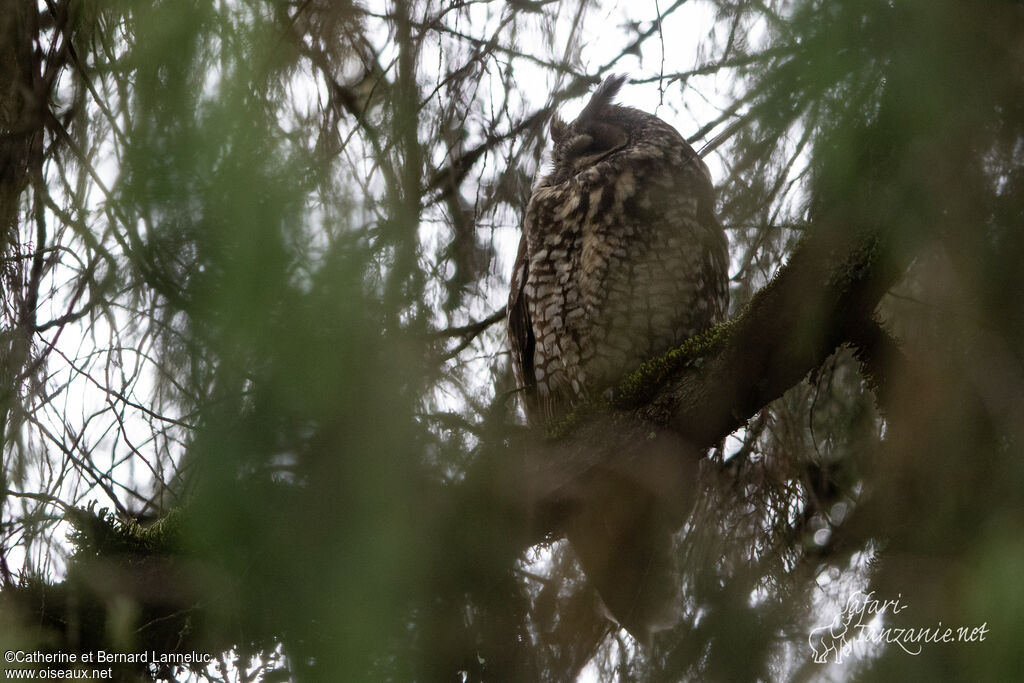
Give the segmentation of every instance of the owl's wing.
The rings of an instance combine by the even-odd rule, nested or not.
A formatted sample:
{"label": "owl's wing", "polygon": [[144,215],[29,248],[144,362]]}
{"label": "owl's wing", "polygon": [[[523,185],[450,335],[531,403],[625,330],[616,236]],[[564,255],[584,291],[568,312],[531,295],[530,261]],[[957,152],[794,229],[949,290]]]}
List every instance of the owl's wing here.
{"label": "owl's wing", "polygon": [[704,229],[706,261],[704,265],[705,275],[712,288],[710,303],[715,307],[713,320],[717,322],[725,319],[728,309],[729,292],[728,287],[729,257],[728,240],[715,211],[715,193],[711,174],[707,166],[695,151],[687,146],[699,175],[697,186],[697,220]]}
{"label": "owl's wing", "polygon": [[511,288],[508,305],[508,328],[511,352],[511,358],[516,384],[522,393],[523,406],[529,421],[536,395],[536,380],[534,372],[534,363],[535,339],[529,312],[529,303],[525,288],[529,272],[528,241],[528,228],[524,226],[511,281]]}

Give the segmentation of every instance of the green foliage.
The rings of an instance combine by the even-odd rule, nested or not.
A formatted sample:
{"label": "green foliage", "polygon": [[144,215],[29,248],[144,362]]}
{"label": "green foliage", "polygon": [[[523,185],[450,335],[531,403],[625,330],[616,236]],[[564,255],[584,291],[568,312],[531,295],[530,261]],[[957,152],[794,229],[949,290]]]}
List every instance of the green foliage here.
{"label": "green foliage", "polygon": [[[382,10],[320,0],[300,3],[170,1],[139,3],[56,0],[0,16],[0,414],[2,418],[0,644],[23,649],[193,649],[216,656],[220,670],[191,672],[197,677],[278,680],[573,680],[588,663],[602,680],[731,680],[815,678],[1000,680],[1017,672],[1021,505],[1024,476],[1024,310],[1017,293],[1024,242],[1024,76],[1020,62],[1021,3],[995,0],[882,0],[677,3],[621,22],[587,3],[397,3]],[[548,431],[559,440],[608,409],[639,407],[664,379],[701,367],[750,316],[799,242],[828,228],[846,238],[871,231],[864,253],[827,253],[836,290],[857,286],[865,264],[908,269],[875,313],[903,348],[901,364],[840,350],[703,459],[693,512],[678,533],[683,620],[644,649],[603,622],[570,551],[526,524],[517,465],[524,449],[505,353],[498,310],[507,290],[507,249],[542,158],[548,116],[618,69],[633,71],[624,99],[659,89],[662,117],[711,144],[720,218],[731,236],[733,319],[650,361]],[[903,626],[990,624],[991,641],[907,657],[893,648],[860,648],[851,664],[817,668],[806,640],[856,588],[904,598]],[[709,33],[695,66],[657,57],[700,5]],[[186,677],[184,668],[118,670],[125,680]],[[622,39],[618,57],[587,51]],[[692,121],[685,107],[708,101]]]}
{"label": "green foliage", "polygon": [[67,538],[75,549],[77,557],[98,557],[109,558],[134,556],[141,558],[179,554],[182,549],[182,514],[180,510],[173,510],[163,517],[148,525],[143,525],[133,519],[121,520],[106,508],[95,511],[95,501],[85,508],[71,508],[64,515],[73,527]]}

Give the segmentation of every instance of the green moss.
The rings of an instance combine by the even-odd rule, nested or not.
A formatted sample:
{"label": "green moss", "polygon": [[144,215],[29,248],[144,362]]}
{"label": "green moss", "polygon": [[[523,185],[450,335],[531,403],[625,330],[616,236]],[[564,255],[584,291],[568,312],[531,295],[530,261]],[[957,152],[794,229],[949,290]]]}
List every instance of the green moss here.
{"label": "green moss", "polygon": [[557,440],[564,437],[573,432],[582,424],[612,407],[612,403],[602,397],[595,397],[576,406],[573,411],[563,417],[549,421],[546,426],[546,435],[549,440]]}
{"label": "green moss", "polygon": [[546,430],[548,439],[556,440],[571,434],[582,424],[611,409],[624,409],[635,407],[648,398],[662,386],[665,380],[686,367],[700,367],[706,357],[721,347],[735,328],[737,318],[714,326],[692,337],[661,355],[644,362],[640,367],[622,379],[609,398],[599,395],[579,405],[570,413],[562,418],[553,420],[547,424]]}
{"label": "green moss", "polygon": [[664,381],[684,368],[691,367],[700,367],[706,357],[721,347],[731,334],[736,321],[732,320],[714,326],[688,339],[678,346],[657,357],[644,362],[639,368],[625,377],[620,383],[614,395],[613,403],[616,408],[633,407],[647,398],[663,385]]}
{"label": "green moss", "polygon": [[873,232],[865,235],[863,239],[857,240],[857,247],[851,251],[840,261],[834,267],[829,274],[827,286],[840,293],[844,293],[856,287],[871,273],[883,251],[880,236]]}

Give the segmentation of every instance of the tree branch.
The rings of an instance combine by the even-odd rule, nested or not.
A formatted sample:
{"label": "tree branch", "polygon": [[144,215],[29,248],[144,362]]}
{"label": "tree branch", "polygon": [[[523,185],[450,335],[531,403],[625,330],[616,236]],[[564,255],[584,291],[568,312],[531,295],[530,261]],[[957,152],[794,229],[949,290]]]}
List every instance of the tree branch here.
{"label": "tree branch", "polygon": [[864,339],[865,331],[876,325],[872,316],[877,303],[904,270],[879,230],[851,230],[841,217],[833,223],[820,224],[800,245],[787,265],[759,292],[739,316],[644,364],[621,383],[612,399],[586,405],[551,430],[552,440],[527,446],[524,481],[528,491],[521,495],[530,508],[524,513],[536,524],[532,538],[558,533],[571,504],[588,494],[580,489],[593,471],[610,471],[664,496],[680,496],[680,512],[688,508],[687,482],[702,455],[822,363],[839,345]]}

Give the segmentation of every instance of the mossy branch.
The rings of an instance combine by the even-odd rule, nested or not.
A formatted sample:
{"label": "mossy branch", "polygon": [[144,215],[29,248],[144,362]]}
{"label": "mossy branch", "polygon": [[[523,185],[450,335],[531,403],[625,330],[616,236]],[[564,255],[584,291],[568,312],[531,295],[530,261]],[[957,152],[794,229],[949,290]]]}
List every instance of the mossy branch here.
{"label": "mossy branch", "polygon": [[[863,329],[874,325],[873,312],[882,295],[895,283],[905,266],[879,230],[850,230],[843,220],[824,224],[800,243],[791,259],[734,319],[714,326],[656,358],[648,360],[622,380],[609,397],[596,398],[577,407],[575,411],[547,428],[548,438],[591,441],[588,424],[631,421],[673,431],[698,450],[711,447],[816,368],[840,345],[861,339]],[[595,466],[601,465],[602,456],[595,453]]]}

